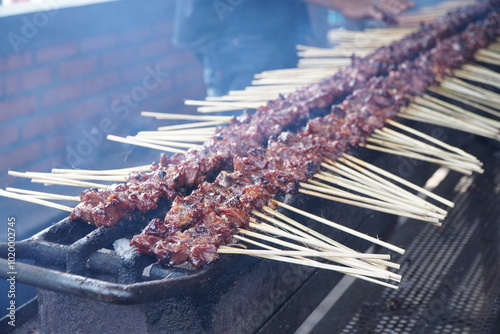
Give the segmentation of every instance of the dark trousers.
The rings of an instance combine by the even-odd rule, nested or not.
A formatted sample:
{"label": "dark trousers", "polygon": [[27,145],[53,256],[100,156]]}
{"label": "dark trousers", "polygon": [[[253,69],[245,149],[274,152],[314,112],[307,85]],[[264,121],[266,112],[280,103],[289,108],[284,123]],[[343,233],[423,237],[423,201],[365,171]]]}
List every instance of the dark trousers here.
{"label": "dark trousers", "polygon": [[296,67],[298,59],[296,54],[295,43],[288,43],[273,37],[276,36],[268,36],[268,38],[256,37],[222,38],[198,51],[196,53],[203,65],[204,69],[204,80],[207,87],[207,96],[219,96],[227,94],[231,90],[240,90],[250,85],[254,75],[263,71],[270,70]]}

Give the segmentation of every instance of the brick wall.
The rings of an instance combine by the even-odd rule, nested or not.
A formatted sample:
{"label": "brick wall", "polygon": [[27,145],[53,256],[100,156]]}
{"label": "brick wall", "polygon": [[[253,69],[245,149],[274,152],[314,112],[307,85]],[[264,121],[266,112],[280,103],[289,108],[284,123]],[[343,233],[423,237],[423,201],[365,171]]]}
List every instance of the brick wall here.
{"label": "brick wall", "polygon": [[[193,113],[195,109],[183,106],[183,100],[204,98],[205,93],[201,67],[190,53],[171,45],[174,6],[173,1],[151,0],[144,2],[137,0],[122,0],[69,8],[52,7],[37,7],[35,11],[18,15],[4,16],[0,8],[0,188],[11,187],[78,195],[82,188],[46,186],[31,183],[26,179],[7,176],[7,170],[49,172],[53,168],[82,168],[99,169],[127,167],[147,164],[158,160],[160,152],[105,140],[108,133],[124,136],[143,130],[153,130],[165,124],[155,119],[142,117],[138,114],[144,110]],[[0,227],[11,215],[17,218],[18,239],[24,238],[67,215],[63,211],[0,197]],[[0,229],[0,241],[5,241],[7,229]],[[75,203],[61,203],[71,206]]]}
{"label": "brick wall", "polygon": [[52,8],[1,19],[2,37],[0,55],[0,143],[0,185],[16,186],[21,181],[7,176],[7,170],[48,172],[53,167],[104,168],[148,163],[160,154],[104,140],[107,133],[125,135],[162,125],[156,120],[139,117],[139,111],[146,110],[177,112],[192,112],[181,104],[185,98],[200,98],[205,94],[201,80],[201,68],[189,52],[177,48],[171,44],[173,1],[132,1],[128,0],[73,8]]}

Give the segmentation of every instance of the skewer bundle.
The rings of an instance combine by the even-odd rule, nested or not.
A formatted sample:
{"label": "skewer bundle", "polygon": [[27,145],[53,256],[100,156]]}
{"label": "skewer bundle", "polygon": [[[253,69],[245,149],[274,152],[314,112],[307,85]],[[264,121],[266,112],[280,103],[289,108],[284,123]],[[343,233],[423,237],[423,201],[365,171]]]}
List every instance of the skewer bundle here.
{"label": "skewer bundle", "polygon": [[[360,254],[312,230],[276,211],[277,206],[401,253],[402,249],[272,199],[274,193],[301,193],[422,220],[438,226],[447,214],[445,210],[414,195],[407,188],[421,192],[425,190],[343,152],[358,144],[371,148],[430,161],[464,173],[482,172],[481,164],[477,159],[462,151],[394,121],[390,121],[408,101],[406,94],[418,95],[437,75],[447,74],[456,63],[442,67],[438,73],[432,72],[439,63],[439,53],[448,50],[453,43],[464,42],[467,34],[478,33],[478,38],[457,51],[466,55],[473,51],[498,32],[498,14],[494,13],[482,24],[469,26],[466,31],[431,49],[434,45],[414,43],[424,51],[431,50],[385,77],[375,77],[386,72],[372,71],[359,60],[359,69],[339,71],[338,78],[350,73],[357,79],[357,93],[332,109],[334,113],[308,122],[305,128],[296,134],[283,132],[287,124],[294,123],[307,116],[312,107],[327,107],[346,92],[333,85],[334,80],[327,80],[270,103],[253,115],[245,114],[237,120],[219,116],[205,116],[194,134],[182,126],[141,133],[132,138],[109,138],[176,153],[173,157],[163,156],[159,164],[154,164],[150,173],[145,168],[97,172],[55,170],[52,174],[36,173],[17,174],[48,184],[63,184],[96,188],[83,191],[81,202],[72,212],[71,217],[85,220],[97,225],[115,225],[120,218],[134,210],[144,212],[156,208],[158,198],[164,197],[172,201],[172,207],[164,220],[154,219],[139,236],[134,237],[133,242],[142,252],[156,255],[160,261],[175,264],[188,260],[196,266],[214,261],[219,253],[244,254],[335,270],[394,287],[383,280],[399,281],[400,277],[387,270],[398,266],[388,261],[386,256]],[[67,200],[71,198],[10,189],[9,195],[3,190],[0,195],[29,199],[40,204],[50,199]],[[411,68],[423,68],[427,60],[434,61],[419,87],[403,88],[400,81],[418,73]],[[463,24],[449,18],[448,26],[437,26],[435,36],[441,38]],[[450,117],[469,117],[468,112],[437,103],[442,115],[446,109]],[[230,122],[228,127],[218,131],[205,145],[203,151],[192,149],[214,132],[212,126]],[[469,14],[472,19],[480,19],[490,7],[477,5]],[[251,132],[264,116],[274,126]],[[481,128],[489,119],[476,117],[470,131]],[[345,133],[346,138],[338,138],[339,132],[355,125],[360,133]],[[498,139],[499,126],[480,133]],[[362,98],[368,107],[362,114],[354,107]],[[481,103],[493,96],[484,93],[471,95]],[[414,103],[428,103],[421,108],[427,108],[433,100],[415,97]],[[414,108],[411,103],[403,113],[416,118]],[[435,195],[431,198],[450,207],[454,204]],[[430,31],[412,34],[414,40],[423,39]],[[382,112],[380,106],[390,100],[395,105]],[[128,182],[110,186],[90,181]],[[400,94],[387,95],[390,87],[402,89]],[[413,55],[402,53],[395,59],[398,63]],[[147,113],[144,115],[167,119],[170,115]],[[267,138],[280,134],[263,149],[262,145]],[[366,59],[378,59],[385,54],[383,50]],[[209,176],[225,170],[234,172],[222,172],[212,183]],[[362,93],[377,91],[367,101]],[[179,138],[187,138],[186,143],[173,145]],[[319,94],[304,100],[315,88]],[[240,248],[241,242],[258,249]],[[308,155],[306,159],[299,160],[297,155]],[[384,65],[388,68],[394,65],[391,60]],[[372,100],[378,96],[387,100]],[[366,83],[367,75],[374,77]],[[385,120],[391,127],[383,127]],[[376,109],[369,110],[370,102]]]}
{"label": "skewer bundle", "polygon": [[[253,108],[259,102],[262,106],[268,100],[278,98],[280,94],[287,94],[294,91],[299,87],[317,82],[322,79],[329,77],[331,72],[351,63],[352,56],[365,57],[379,48],[387,46],[390,42],[402,39],[409,34],[418,31],[422,22],[432,22],[456,7],[474,3],[474,1],[448,1],[429,8],[424,8],[414,14],[404,14],[401,22],[409,22],[413,25],[384,28],[367,29],[363,31],[348,31],[341,29],[333,29],[329,35],[329,42],[336,47],[330,48],[322,48],[298,45],[298,54],[301,58],[297,68],[266,71],[256,75],[252,86],[248,87],[241,91],[231,91],[228,95],[220,97],[209,97],[204,101],[187,100],[186,104],[198,106],[197,111],[205,113],[237,110],[247,108]],[[480,76],[471,76],[482,80],[489,77],[488,72]],[[480,53],[491,52],[483,50],[474,56],[477,60],[481,58]],[[494,44],[489,47],[494,50]]]}

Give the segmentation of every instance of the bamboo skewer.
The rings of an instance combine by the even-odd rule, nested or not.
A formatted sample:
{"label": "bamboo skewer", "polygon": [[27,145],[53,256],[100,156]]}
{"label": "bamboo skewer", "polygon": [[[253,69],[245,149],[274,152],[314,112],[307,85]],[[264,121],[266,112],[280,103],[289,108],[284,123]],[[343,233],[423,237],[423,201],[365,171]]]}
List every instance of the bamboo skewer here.
{"label": "bamboo skewer", "polygon": [[[315,231],[301,224],[287,216],[269,207],[265,206],[262,210],[269,215],[253,210],[253,214],[259,218],[268,221],[276,226],[295,234],[303,237],[312,241],[311,246],[318,249],[329,249],[333,246],[335,250],[351,253],[355,251],[338,242],[331,239],[322,234]],[[379,262],[385,267],[390,267],[399,269],[399,265],[394,263],[385,261],[381,262],[377,260],[377,264]]]}
{"label": "bamboo skewer", "polygon": [[370,149],[383,152],[401,156],[415,159],[429,162],[441,165],[448,168],[466,175],[471,175],[472,173],[471,171],[463,168],[458,167],[453,164],[449,164],[442,160],[428,157],[424,155],[410,152],[407,152],[395,149],[385,148],[384,147],[367,144],[360,144],[360,146]]}
{"label": "bamboo skewer", "polygon": [[[491,129],[492,132],[500,130],[500,121],[495,120],[491,118],[482,116],[464,109],[455,105],[441,100],[432,96],[424,95],[424,97],[415,99],[416,103],[424,106],[428,106],[442,112],[446,114],[452,115],[456,113],[465,117],[470,121],[472,121],[479,126]],[[470,105],[477,108],[477,104],[474,103]],[[482,110],[488,113],[491,112],[488,110]],[[492,109],[489,110],[493,111]]]}
{"label": "bamboo skewer", "polygon": [[293,256],[313,257],[320,258],[318,257],[337,258],[348,258],[371,259],[388,259],[391,257],[389,255],[381,254],[364,254],[360,253],[356,254],[349,254],[343,253],[322,251],[310,250],[265,250],[247,249],[235,248],[237,247],[220,246],[217,253],[234,254],[259,255],[270,255]]}
{"label": "bamboo skewer", "polygon": [[[320,246],[323,245],[331,245],[336,247],[341,248],[347,251],[353,251],[344,245],[338,242],[331,239],[320,233],[315,231],[283,214],[278,211],[266,206],[263,209],[267,214],[277,218],[288,224],[288,228],[292,227],[294,228],[293,232],[299,235],[310,235],[316,239],[316,245]],[[271,220],[271,217],[262,214],[261,219],[267,220]]]}
{"label": "bamboo skewer", "polygon": [[380,130],[376,130],[374,135],[367,139],[367,141],[389,148],[408,152],[412,152],[432,157],[444,161],[440,164],[446,164],[447,166],[454,165],[458,168],[482,173],[483,171],[479,162],[473,161],[466,157],[452,152],[443,150],[412,138],[387,128],[384,128]]}
{"label": "bamboo skewer", "polygon": [[254,255],[254,256],[277,261],[290,263],[319,268],[337,271],[343,274],[351,275],[351,276],[374,283],[387,287],[394,289],[398,289],[397,286],[386,282],[375,279],[369,276],[374,276],[369,270],[365,276],[363,273],[363,271],[352,269],[347,270],[342,268],[347,268],[340,266],[334,266],[311,260],[304,260],[295,258],[278,256],[273,256],[261,255],[263,256]]}
{"label": "bamboo skewer", "polygon": [[[331,239],[319,233],[313,233],[313,230],[307,228],[303,225],[292,220],[293,225],[290,225],[290,218],[286,216],[280,217],[280,213],[268,207],[267,206],[266,212],[273,216],[269,216],[256,210],[251,211],[253,215],[278,227],[288,231],[305,239],[299,239],[302,241],[306,239],[310,241],[303,243],[318,249],[327,249],[331,250],[334,249],[343,252],[347,254],[354,253],[354,251]],[[282,218],[286,217],[286,219]]]}
{"label": "bamboo skewer", "polygon": [[470,64],[466,64],[460,69],[454,70],[454,76],[464,79],[486,84],[500,88],[500,74],[497,73],[487,68],[480,66]]}
{"label": "bamboo skewer", "polygon": [[481,62],[488,63],[494,65],[500,65],[500,56],[496,50],[489,49],[479,50],[478,50],[474,56],[475,59]]}
{"label": "bamboo skewer", "polygon": [[[422,98],[418,97],[414,99],[414,102],[400,112],[399,116],[406,118],[415,118],[430,123],[442,125],[451,128],[456,128],[461,130],[491,138],[498,139],[500,131],[500,122],[492,119],[481,116],[445,102],[433,97],[427,95]],[[470,101],[465,98],[450,95],[445,91],[439,90],[439,87],[431,87],[431,90],[466,103]],[[483,109],[484,111],[493,114],[499,113],[495,111]]]}
{"label": "bamboo skewer", "polygon": [[94,170],[72,169],[59,169],[55,168],[51,170],[53,174],[68,174],[91,175],[128,175],[133,172],[143,172],[150,171],[152,165],[141,165],[143,166],[132,167],[119,169],[101,170]]}
{"label": "bamboo skewer", "polygon": [[380,204],[376,205],[366,204],[362,202],[343,198],[331,195],[327,195],[317,191],[313,191],[302,189],[299,190],[300,193],[341,203],[347,204],[364,208],[391,214],[415,219],[427,222],[438,227],[442,225],[437,218],[425,217],[400,210],[396,210],[384,207]]}
{"label": "bamboo skewer", "polygon": [[91,188],[101,188],[103,189],[108,187],[108,185],[91,182],[87,182],[71,179],[63,179],[56,175],[52,175],[49,173],[38,173],[43,175],[36,176],[29,172],[27,173],[22,173],[13,171],[9,171],[8,174],[13,176],[27,178],[31,178],[33,183],[42,183],[48,185],[61,185],[78,187]]}
{"label": "bamboo skewer", "polygon": [[161,131],[168,131],[186,129],[193,129],[204,128],[209,126],[220,125],[229,123],[229,121],[201,121],[199,122],[189,123],[173,125],[160,127],[156,130]]}
{"label": "bamboo skewer", "polygon": [[65,211],[72,212],[73,209],[70,207],[55,203],[42,199],[28,195],[25,195],[7,191],[0,189],[0,196],[6,197],[33,203]]}
{"label": "bamboo skewer", "polygon": [[214,116],[196,115],[174,114],[156,112],[144,111],[140,115],[147,117],[154,117],[158,119],[181,120],[207,121],[223,121],[228,122],[234,117],[230,116]]}
{"label": "bamboo skewer", "polygon": [[[329,247],[326,248],[316,247],[313,240],[306,238],[301,238],[272,226],[264,223],[251,222],[249,226],[253,230],[245,233],[254,236],[260,233],[254,231],[260,231],[266,233],[266,237],[259,237],[262,239],[282,246],[293,250],[308,251],[312,249],[303,245],[306,245],[312,247],[322,252],[334,252],[341,256],[329,256],[325,254],[318,256],[324,259],[355,268],[374,271],[384,275],[388,274],[389,278],[393,278],[399,281],[401,277],[388,271],[387,268],[381,268],[370,263],[372,260],[382,260],[380,259],[363,259],[358,256],[359,252],[350,252],[346,254],[345,250]],[[299,244],[282,240],[281,238],[286,238],[298,242]],[[347,256],[342,256],[343,253]],[[243,228],[239,230],[242,232]]]}
{"label": "bamboo skewer", "polygon": [[[383,271],[382,270],[376,271],[373,267],[369,269],[357,269],[337,265],[327,264],[321,262],[310,260],[283,257],[279,257],[283,260],[288,259],[284,262],[308,264],[315,267],[337,271],[344,273],[351,274],[356,274],[370,277],[374,277],[384,279],[388,279],[393,278],[397,281],[397,275],[395,279],[393,272]],[[279,243],[283,243],[279,239],[255,232],[242,229],[239,229],[239,233],[248,236],[260,239],[268,242]],[[265,255],[261,256],[265,258]]]}
{"label": "bamboo skewer", "polygon": [[125,138],[113,135],[108,135],[107,138],[109,140],[115,141],[123,143],[141,146],[166,152],[177,153],[185,153],[185,151],[177,148],[160,145],[148,143],[138,140],[129,138]]}
{"label": "bamboo skewer", "polygon": [[[431,147],[430,152],[423,148],[415,147],[410,145],[406,145],[394,140],[394,138],[388,137],[383,137],[382,135],[378,135],[367,139],[367,142],[371,142],[385,147],[403,151],[412,152],[434,156],[436,157],[435,160],[438,161],[442,160],[444,162],[451,163],[454,161],[449,161],[443,158],[447,156],[446,152],[440,156],[435,152],[441,153],[436,148]],[[465,162],[460,162],[466,165],[460,167],[468,167]],[[382,138],[381,140],[376,138]]]}
{"label": "bamboo skewer", "polygon": [[498,130],[485,123],[478,125],[473,119],[456,114],[452,115],[449,111],[449,115],[429,109],[428,108],[416,105],[412,105],[400,112],[398,116],[402,118],[410,119],[443,126],[449,128],[456,129],[489,138],[495,139],[499,139]]}
{"label": "bamboo skewer", "polygon": [[[197,134],[195,133],[190,135],[186,134],[182,135],[173,135],[166,133],[168,134],[159,134],[153,138],[146,136],[127,136],[126,138],[127,140],[144,139],[144,140],[149,139],[157,139],[161,140],[174,142],[179,143],[183,142],[186,143],[202,143],[211,138],[212,135]],[[178,152],[171,152],[174,153],[180,153]]]}
{"label": "bamboo skewer", "polygon": [[16,193],[22,195],[28,195],[32,197],[41,199],[50,200],[51,200],[74,201],[79,202],[81,197],[77,196],[69,196],[57,194],[43,192],[28,190],[9,187],[8,186],[5,190],[12,193]]}
{"label": "bamboo skewer", "polygon": [[[272,250],[276,250],[276,248],[270,246],[242,236],[240,235],[235,235],[235,238],[239,239],[242,241],[246,243],[255,245],[262,248]],[[388,287],[395,289],[399,288],[398,287],[392,284],[387,283],[383,281],[378,280],[364,276],[360,275],[352,275],[352,276],[368,281]],[[256,256],[258,257],[262,257],[270,260],[274,260],[281,261],[281,259],[268,256]],[[304,258],[299,257],[299,260]]]}
{"label": "bamboo skewer", "polygon": [[[366,140],[380,146],[375,146],[366,144],[366,147],[375,149],[382,150],[381,146],[388,148],[387,152],[393,152],[396,154],[413,157],[447,166],[452,169],[459,171],[463,171],[468,174],[473,171],[481,173],[483,172],[481,165],[476,159],[472,160],[465,156],[437,148],[429,145],[421,141],[418,141],[412,138],[387,128],[384,128],[380,130],[376,130],[374,135]],[[440,142],[435,139],[432,141],[444,147]]]}
{"label": "bamboo skewer", "polygon": [[95,183],[91,182],[87,182],[74,180],[68,180],[46,179],[41,178],[37,179],[32,179],[32,181],[30,182],[36,183],[40,183],[46,185],[59,185],[75,187],[84,188],[94,188],[105,189],[109,186],[108,185]]}
{"label": "bamboo skewer", "polygon": [[134,136],[127,136],[126,139],[129,139],[137,142],[138,143],[145,144],[151,144],[155,145],[168,147],[173,148],[186,148],[186,149],[199,147],[202,145],[196,144],[188,143],[184,141],[173,141],[157,139],[153,138]]}
{"label": "bamboo skewer", "polygon": [[35,179],[54,180],[69,181],[69,182],[82,180],[96,180],[103,181],[122,182],[126,182],[129,178],[126,176],[94,175],[72,174],[67,173],[63,174],[44,173],[34,172],[26,172],[22,173],[13,171],[9,171],[9,175],[20,177]]}
{"label": "bamboo skewer", "polygon": [[454,146],[446,144],[446,143],[435,138],[431,136],[425,134],[412,128],[390,119],[386,121],[387,123],[394,126],[420,137],[426,140],[444,148],[448,150],[456,153],[462,156],[468,160],[480,163],[480,161],[474,156]]}
{"label": "bamboo skewer", "polygon": [[[407,195],[403,193],[402,189],[387,189],[381,183],[369,184],[355,175],[347,175],[352,180],[348,180],[330,173],[320,172],[313,177],[320,179],[329,183],[338,185],[345,188],[370,196],[379,200],[387,202],[400,207],[409,207],[408,210],[423,213],[437,217],[442,217],[443,219],[447,212],[444,213],[434,206],[422,200],[420,201],[416,200],[415,196],[410,193]],[[338,189],[333,187],[325,185],[311,179],[312,183],[332,189]],[[434,215],[436,212],[440,212],[439,215]],[[342,174],[340,170],[338,174]],[[345,195],[352,194],[350,192]],[[331,168],[335,170],[335,167]]]}
{"label": "bamboo skewer", "polygon": [[445,164],[449,166],[451,164],[455,165],[459,168],[468,171],[475,171],[479,173],[484,172],[481,168],[474,164],[460,159],[452,159],[455,157],[450,158],[448,157],[452,155],[445,152],[440,152],[439,150],[432,147],[427,150],[424,148],[418,148],[408,145],[397,143],[395,143],[393,138],[384,138],[382,136],[376,136],[384,139],[380,140],[372,137],[367,139],[368,142],[371,142],[379,145],[398,150],[417,153],[436,157],[436,160],[444,161],[440,164]]}
{"label": "bamboo skewer", "polygon": [[468,83],[456,78],[450,77],[452,78],[446,78],[446,80],[441,79],[440,82],[441,83],[440,87],[445,88],[450,90],[454,90],[462,94],[466,94],[470,99],[474,98],[478,99],[481,104],[489,105],[494,108],[498,108],[498,102],[500,102],[500,96],[493,92]]}
{"label": "bamboo skewer", "polygon": [[301,184],[303,188],[310,190],[310,194],[316,192],[323,193],[335,196],[339,196],[346,199],[360,202],[362,202],[354,205],[365,207],[363,203],[369,204],[365,208],[380,210],[383,210],[388,213],[396,213],[400,216],[407,215],[413,218],[420,218],[424,220],[429,216],[440,219],[445,219],[442,215],[423,210],[419,208],[399,203],[395,204],[390,201],[386,201],[362,196],[338,189],[316,181],[310,181],[311,185],[306,183]]}
{"label": "bamboo skewer", "polygon": [[185,103],[187,105],[194,106],[198,106],[197,111],[202,112],[213,112],[217,110],[225,111],[229,111],[247,109],[255,109],[262,106],[261,102],[253,102],[245,101],[247,102],[223,101],[218,101],[196,100],[186,100]]}
{"label": "bamboo skewer", "polygon": [[[428,212],[436,212],[444,216],[448,213],[444,210],[414,195],[406,190],[391,183],[377,175],[370,172],[355,165],[352,166],[355,170],[336,162],[332,162],[332,166],[325,163],[321,164],[325,169],[333,171],[337,174],[353,180],[374,190],[375,191],[368,194],[372,196],[377,196],[377,193],[381,192],[385,199],[394,204],[405,204],[425,210]],[[333,187],[327,186],[313,180],[310,180],[311,183],[326,187],[336,189]],[[320,175],[327,174],[327,181],[329,176],[327,172],[321,172]],[[347,166],[352,164],[348,161],[343,161]],[[370,174],[370,178],[366,177]]]}
{"label": "bamboo skewer", "polygon": [[403,249],[382,241],[378,239],[374,238],[362,233],[344,226],[306,212],[281,202],[275,200],[271,200],[273,204],[282,207],[286,209],[304,216],[308,218],[313,219],[319,222],[334,228],[353,235],[379,245],[397,252],[401,254],[405,254]]}
{"label": "bamboo skewer", "polygon": [[[329,256],[325,254],[331,251],[339,251],[336,249],[330,247],[326,249],[319,248],[321,252],[325,252],[326,253],[320,256],[321,258],[354,268],[364,270],[368,270],[381,275],[388,275],[388,278],[399,282],[401,280],[401,276],[393,273],[387,270],[387,267],[381,267],[376,263],[374,264],[370,261],[380,261],[383,259],[373,259],[361,258],[356,254],[361,254],[357,252],[351,252],[345,256]],[[264,223],[251,223],[250,226],[252,229],[261,231],[275,236],[287,238],[311,245],[307,239],[296,238],[291,234]],[[310,251],[310,248],[285,241],[279,238],[266,236],[258,236],[263,240],[275,243],[294,250],[305,251]],[[256,236],[260,233],[254,231],[249,231],[244,234]],[[240,229],[240,233],[244,230]],[[314,245],[311,246],[315,248]]]}
{"label": "bamboo skewer", "polygon": [[[277,220],[259,212],[253,212],[253,214],[264,220],[265,220],[282,229],[303,237],[309,241],[306,241],[299,239],[304,244],[306,244],[313,248],[323,251],[328,251],[332,250],[346,254],[359,254],[359,253],[321,234],[306,228],[301,224],[278,212],[267,207],[266,212],[277,218]],[[399,265],[391,262],[371,259],[370,261],[378,266],[382,265],[383,269],[389,267],[399,269]],[[303,249],[304,246],[288,245],[289,248],[299,249]],[[335,261],[339,263],[346,264],[343,259],[336,258]],[[362,265],[366,268],[366,263]],[[350,265],[354,264],[351,260]],[[261,224],[256,227],[260,228]],[[305,232],[307,229],[310,233]],[[355,262],[359,265],[362,263]],[[271,232],[268,229],[267,232]],[[280,234],[284,236],[288,235]]]}
{"label": "bamboo skewer", "polygon": [[213,135],[217,129],[214,127],[203,127],[201,128],[193,128],[176,130],[162,131],[141,131],[136,134],[137,137],[147,137],[168,136],[182,136],[191,135],[195,132],[200,135]]}
{"label": "bamboo skewer", "polygon": [[[412,204],[417,205],[428,210],[446,215],[446,211],[429,202],[426,201],[394,183],[389,181],[390,180],[400,183],[395,175],[384,170],[380,169],[383,173],[376,174],[378,168],[359,159],[358,160],[356,165],[353,161],[345,159],[346,155],[338,159],[338,162],[328,161],[322,164],[324,168],[345,176],[369,186],[375,189],[379,189],[395,196],[395,197]],[[409,185],[409,188],[415,190],[420,191],[421,188],[408,181],[403,179],[405,186]],[[441,197],[437,196],[433,198],[439,201],[444,200]],[[383,178],[382,176],[386,176],[389,180]],[[358,164],[364,164],[365,168]],[[369,170],[365,167],[369,167],[372,171]],[[445,201],[445,203],[449,203],[449,201]]]}
{"label": "bamboo skewer", "polygon": [[[302,184],[304,188],[317,191],[322,192],[336,196],[340,196],[345,198],[355,200],[380,207],[404,212],[405,213],[411,213],[417,215],[421,215],[424,219],[429,216],[435,218],[444,219],[445,215],[433,211],[417,203],[413,203],[404,199],[398,199],[389,194],[385,194],[372,188],[373,189],[367,188],[366,190],[360,189],[355,185],[343,187],[345,188],[364,193],[366,195],[374,198],[371,198],[362,196],[330,186],[326,184],[312,180],[310,180],[311,185],[306,183]],[[338,184],[332,177],[324,177],[325,182],[330,182]],[[321,178],[321,173],[315,177]]]}
{"label": "bamboo skewer", "polygon": [[418,121],[430,124],[433,124],[463,131],[467,132],[488,138],[494,139],[498,140],[499,139],[497,134],[490,131],[482,131],[476,127],[472,127],[467,125],[460,125],[456,118],[448,118],[444,116],[440,118],[437,118],[433,115],[428,115],[428,113],[422,113],[421,110],[417,111],[413,109],[409,109],[411,110],[406,110],[398,115],[400,117],[406,119]]}
{"label": "bamboo skewer", "polygon": [[[340,243],[327,237],[326,236],[311,229],[283,214],[269,207],[264,207],[263,209],[268,215],[263,214],[259,212],[253,214],[262,219],[270,222],[280,227],[298,235],[300,235],[310,239],[313,241],[312,246],[321,249],[330,249],[333,245],[338,252],[340,250],[349,253],[355,252],[355,251]],[[399,269],[399,265],[395,263],[381,260],[371,260],[372,264],[376,264],[385,268],[389,267]],[[272,218],[269,215],[276,217],[276,219]],[[280,223],[281,220],[284,223]]]}
{"label": "bamboo skewer", "polygon": [[[439,154],[451,156],[458,160],[480,163],[477,158],[465,152],[438,139],[425,134],[395,121],[388,119],[387,123],[395,127],[397,127],[405,131],[421,138],[422,140],[418,140],[402,133],[397,132],[389,128],[385,127],[375,132],[385,138],[399,139],[408,142],[417,147],[419,146],[432,151],[436,150]],[[437,146],[433,146],[426,143],[423,140],[429,141]],[[448,150],[446,152],[442,149]]]}
{"label": "bamboo skewer", "polygon": [[441,86],[433,86],[429,87],[430,91],[443,95],[445,94],[450,95],[454,100],[456,96],[457,97],[473,102],[480,104],[489,108],[494,109],[498,108],[498,100],[491,99],[491,97],[482,95],[449,82],[444,82]]}
{"label": "bamboo skewer", "polygon": [[415,190],[444,204],[450,207],[454,207],[454,203],[448,200],[410,182],[402,178],[373,165],[363,161],[355,157],[345,153],[342,154],[343,158],[351,161],[359,165],[375,172],[386,177],[406,186],[411,189]]}
{"label": "bamboo skewer", "polygon": [[[492,108],[490,108],[477,102],[473,101],[462,96],[460,94],[454,93],[450,91],[439,89],[439,87],[431,87],[430,91],[431,91],[437,94],[456,101],[461,102],[468,105],[497,117],[500,117],[500,113]],[[456,121],[455,119],[455,123],[459,123]],[[467,120],[466,118],[463,119]]]}

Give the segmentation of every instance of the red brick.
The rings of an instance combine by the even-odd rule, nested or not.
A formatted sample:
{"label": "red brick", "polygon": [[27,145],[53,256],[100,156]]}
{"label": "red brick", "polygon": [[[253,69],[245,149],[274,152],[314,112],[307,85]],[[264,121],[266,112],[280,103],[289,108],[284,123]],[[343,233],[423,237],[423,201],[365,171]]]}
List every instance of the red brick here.
{"label": "red brick", "polygon": [[67,140],[67,137],[66,132],[61,132],[50,136],[43,140],[43,146],[44,154],[50,154],[56,152],[64,152],[64,148],[66,144]]}
{"label": "red brick", "polygon": [[198,84],[192,85],[186,90],[186,98],[189,99],[204,99],[206,96],[206,86],[202,83]]}
{"label": "red brick", "polygon": [[183,91],[176,91],[164,96],[160,101],[160,106],[161,110],[164,110],[168,112],[173,112],[173,110],[181,107],[184,105],[183,101],[187,98],[185,92]]}
{"label": "red brick", "polygon": [[120,34],[119,39],[121,44],[127,45],[128,44],[142,41],[147,38],[151,35],[151,31],[150,26],[145,26],[141,27],[136,27],[132,29],[127,30]]}
{"label": "red brick", "polygon": [[59,77],[62,79],[66,79],[84,75],[95,71],[97,67],[97,58],[94,56],[90,57],[82,58],[70,61],[62,62],[59,66]]}
{"label": "red brick", "polygon": [[82,95],[82,86],[80,82],[74,82],[76,83],[71,83],[64,85],[58,86],[54,88],[50,89],[43,93],[42,98],[42,107],[46,107],[51,106],[72,100],[77,98]]}
{"label": "red brick", "polygon": [[114,73],[107,73],[97,76],[88,79],[85,83],[85,91],[87,95],[91,95],[100,92],[105,91],[105,90],[116,86],[120,82],[119,77],[117,73],[113,72]]}
{"label": "red brick", "polygon": [[144,44],[139,47],[139,57],[144,58],[148,58],[168,53],[173,47],[171,43],[166,39],[158,39],[160,40],[155,40]]}
{"label": "red brick", "polygon": [[28,120],[23,123],[22,130],[22,138],[27,139],[39,136],[41,134],[49,133],[55,130],[60,127],[67,122],[66,112],[61,111],[47,114],[39,115]]}
{"label": "red brick", "polygon": [[5,91],[7,95],[13,95],[18,92],[22,90],[23,83],[22,82],[22,78],[20,74],[17,73],[7,77],[5,80]]}
{"label": "red brick", "polygon": [[160,82],[156,82],[152,80],[151,80],[150,84],[153,85],[153,83],[156,87],[147,92],[152,96],[161,95],[167,94],[168,95],[173,88],[174,88],[175,84],[174,78],[171,76],[167,76],[169,77],[164,77]]}
{"label": "red brick", "polygon": [[167,21],[164,21],[157,24],[153,26],[153,31],[157,34],[161,36],[171,36],[173,28],[173,21],[169,21],[171,20]]}
{"label": "red brick", "polygon": [[117,50],[107,51],[100,56],[100,63],[101,67],[105,70],[126,64],[129,64],[135,61],[137,57],[137,51],[136,47],[128,47]]}
{"label": "red brick", "polygon": [[32,53],[21,53],[19,54],[15,54],[3,57],[0,57],[0,72],[4,73],[6,72],[24,68],[32,65],[33,61]]}
{"label": "red brick", "polygon": [[106,99],[102,97],[96,97],[98,98],[93,98],[85,100],[74,105],[70,107],[66,110],[69,120],[69,122],[73,123],[94,116],[94,115],[102,113],[106,106]]}
{"label": "red brick", "polygon": [[1,132],[0,141],[0,147],[4,148],[13,143],[17,141],[19,137],[19,129],[17,124],[13,124],[9,125],[0,127],[0,134]]}
{"label": "red brick", "polygon": [[101,35],[95,37],[84,39],[79,43],[80,50],[84,52],[93,51],[114,47],[116,45],[117,39],[116,34],[111,34]]}
{"label": "red brick", "polygon": [[37,62],[46,62],[55,60],[67,57],[75,54],[77,50],[77,45],[73,42],[62,44],[41,48],[36,52],[36,58]]}
{"label": "red brick", "polygon": [[36,108],[36,100],[34,95],[27,95],[20,97],[16,98],[6,99],[0,102],[0,122],[2,122],[12,118],[19,117],[34,112]]}
{"label": "red brick", "polygon": [[161,58],[157,62],[162,70],[175,72],[181,70],[187,66],[191,66],[198,65],[199,67],[199,64],[190,53],[182,51],[180,52],[176,52],[169,55]]}
{"label": "red brick", "polygon": [[178,86],[182,86],[190,83],[199,84],[203,82],[203,77],[202,68],[199,66],[194,66],[188,68],[181,72],[177,72],[175,75],[175,85]]}
{"label": "red brick", "polygon": [[0,170],[17,170],[19,166],[32,161],[36,161],[40,157],[40,153],[41,144],[38,142],[32,142],[19,147],[14,148],[4,153],[0,154]]}
{"label": "red brick", "polygon": [[49,67],[43,67],[35,69],[26,72],[22,74],[23,82],[23,89],[27,89],[26,90],[38,87],[42,87],[48,85],[52,80],[52,69]]}
{"label": "red brick", "polygon": [[143,63],[135,65],[129,66],[121,71],[120,72],[120,79],[122,83],[138,82],[140,80],[147,74],[146,69],[147,64]]}
{"label": "red brick", "polygon": [[13,95],[23,90],[27,90],[41,86],[44,86],[51,82],[52,73],[50,67],[43,67],[15,73],[5,79],[5,93],[8,95]]}

